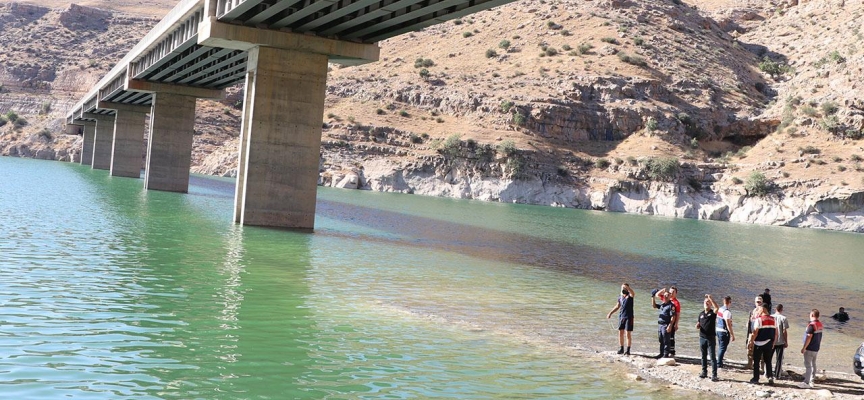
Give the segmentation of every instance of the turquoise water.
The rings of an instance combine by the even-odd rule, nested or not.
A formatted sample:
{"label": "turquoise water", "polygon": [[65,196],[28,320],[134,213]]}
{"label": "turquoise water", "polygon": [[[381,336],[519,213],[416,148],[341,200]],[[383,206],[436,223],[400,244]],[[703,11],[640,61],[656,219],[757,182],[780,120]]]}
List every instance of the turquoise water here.
{"label": "turquoise water", "polygon": [[[0,394],[17,398],[142,399],[431,398],[662,398],[671,393],[652,385],[627,381],[614,364],[598,368],[588,349],[609,350],[617,346],[614,330],[603,317],[614,304],[618,283],[626,279],[637,288],[637,322],[634,351],[655,353],[654,315],[644,293],[657,285],[675,283],[681,288],[686,319],[696,316],[695,303],[705,290],[736,296],[739,320],[753,295],[769,284],[776,301],[785,302],[794,326],[812,302],[829,309],[843,304],[853,316],[861,315],[859,262],[862,258],[864,238],[860,235],[726,224],[320,188],[315,234],[236,226],[231,221],[234,194],[232,180],[194,177],[188,194],[143,191],[141,180],[108,177],[108,173],[70,164],[0,157]],[[861,341],[860,325],[829,326],[823,364],[836,357],[838,370],[849,363],[844,347]],[[681,332],[679,349],[695,348],[696,338]],[[743,344],[730,355],[741,359]]]}

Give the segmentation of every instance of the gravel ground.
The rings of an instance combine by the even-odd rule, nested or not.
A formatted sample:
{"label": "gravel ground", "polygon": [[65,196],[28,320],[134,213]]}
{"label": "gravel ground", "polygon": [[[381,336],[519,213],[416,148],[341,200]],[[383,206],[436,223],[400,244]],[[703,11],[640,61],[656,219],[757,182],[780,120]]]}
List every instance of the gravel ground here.
{"label": "gravel ground", "polygon": [[659,366],[652,354],[635,353],[631,356],[620,356],[611,351],[600,353],[607,361],[625,363],[631,370],[630,379],[647,381],[686,391],[699,391],[713,394],[718,396],[739,399],[757,399],[761,398],[782,399],[816,399],[820,398],[861,399],[864,395],[864,380],[852,374],[828,371],[823,378],[820,372],[814,389],[804,389],[797,387],[802,381],[803,368],[786,368],[787,377],[776,380],[773,385],[768,385],[766,378],[762,377],[760,384],[749,384],[753,370],[745,370],[745,361],[726,360],[726,368],[718,371],[720,381],[716,382],[698,377],[701,370],[700,358],[687,355],[678,355],[675,366]]}

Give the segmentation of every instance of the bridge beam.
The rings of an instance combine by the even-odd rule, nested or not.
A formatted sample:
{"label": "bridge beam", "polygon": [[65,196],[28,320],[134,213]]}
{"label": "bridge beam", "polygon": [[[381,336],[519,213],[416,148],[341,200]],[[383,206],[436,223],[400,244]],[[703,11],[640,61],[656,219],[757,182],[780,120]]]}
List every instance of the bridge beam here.
{"label": "bridge beam", "polygon": [[113,143],[115,116],[111,115],[88,113],[84,113],[85,118],[96,119],[96,125],[92,158],[92,169],[110,170],[111,156]]}
{"label": "bridge beam", "polygon": [[326,88],[328,55],[261,47],[256,47],[249,51],[245,98],[239,150],[238,179],[235,200],[234,221],[244,225],[268,226],[303,229],[314,229],[314,224],[320,152],[322,119]]}
{"label": "bridge beam", "polygon": [[150,132],[147,151],[145,173],[145,189],[186,193],[188,189],[195,118],[196,97],[169,93],[154,93],[150,122]]}
{"label": "bridge beam", "polygon": [[346,65],[358,65],[378,61],[380,54],[380,48],[375,44],[365,44],[281,31],[261,29],[240,25],[229,24],[217,21],[215,16],[204,20],[199,26],[198,37],[198,44],[213,47],[249,51],[257,47],[268,47],[295,51],[299,53],[319,54],[328,56],[330,62]]}
{"label": "bridge beam", "polygon": [[142,158],[144,147],[144,142],[146,115],[150,113],[151,107],[109,102],[99,102],[99,109],[112,109],[116,112],[110,170],[110,176],[140,178],[143,163]]}

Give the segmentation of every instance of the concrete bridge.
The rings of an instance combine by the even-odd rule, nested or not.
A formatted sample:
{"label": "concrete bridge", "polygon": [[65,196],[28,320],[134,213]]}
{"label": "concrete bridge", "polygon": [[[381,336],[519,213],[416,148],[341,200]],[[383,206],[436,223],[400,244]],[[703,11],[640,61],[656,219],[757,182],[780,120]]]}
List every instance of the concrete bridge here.
{"label": "concrete bridge", "polygon": [[510,0],[181,0],[106,76],[101,79],[67,115],[67,125],[80,125],[83,132],[82,164],[109,170],[112,176],[139,178],[146,117],[150,118],[144,181],[145,189],[179,192],[188,192],[196,98],[220,99],[225,88],[245,81],[245,96],[240,137],[237,190],[235,196],[234,220],[239,224],[313,229],[328,62],[354,66],[379,60],[378,41],[514,1]]}

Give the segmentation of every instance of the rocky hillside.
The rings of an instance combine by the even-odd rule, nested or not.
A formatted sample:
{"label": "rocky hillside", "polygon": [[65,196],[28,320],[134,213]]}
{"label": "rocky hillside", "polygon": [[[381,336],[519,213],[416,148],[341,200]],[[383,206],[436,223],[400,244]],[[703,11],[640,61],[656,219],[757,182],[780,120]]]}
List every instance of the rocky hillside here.
{"label": "rocky hillside", "polygon": [[[858,140],[864,133],[860,84],[861,2],[830,0],[793,1],[717,0],[575,1],[524,0],[382,42],[382,61],[364,66],[331,69],[323,137],[321,185],[688,217],[862,231],[864,148]],[[15,111],[30,121],[29,126],[0,126],[0,154],[72,159],[81,143],[60,133],[59,117],[87,86],[114,64],[157,20],[67,4],[51,9],[14,3],[0,4],[1,84],[0,112]],[[237,87],[223,103],[200,102],[193,163],[194,171],[229,176],[235,173],[242,89]],[[130,2],[125,11],[143,13]],[[112,2],[115,11],[125,4]]]}

